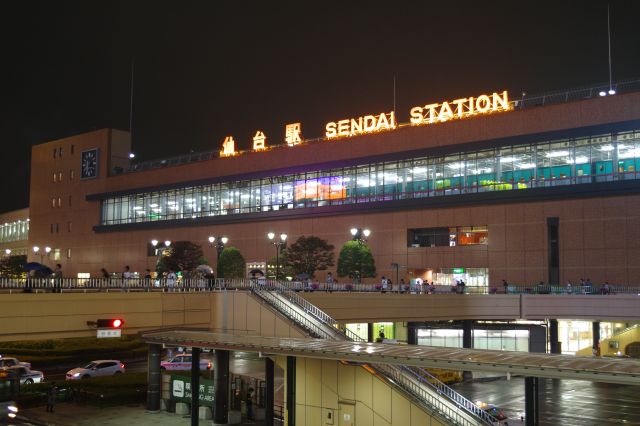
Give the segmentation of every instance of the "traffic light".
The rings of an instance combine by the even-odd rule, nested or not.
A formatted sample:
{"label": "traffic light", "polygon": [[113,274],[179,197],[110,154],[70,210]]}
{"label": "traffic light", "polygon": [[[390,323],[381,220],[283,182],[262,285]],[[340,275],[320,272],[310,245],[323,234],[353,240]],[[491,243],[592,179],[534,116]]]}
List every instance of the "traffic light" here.
{"label": "traffic light", "polygon": [[96,324],[97,328],[106,328],[119,329],[123,327],[124,321],[123,319],[119,318],[113,318],[109,319],[97,319]]}

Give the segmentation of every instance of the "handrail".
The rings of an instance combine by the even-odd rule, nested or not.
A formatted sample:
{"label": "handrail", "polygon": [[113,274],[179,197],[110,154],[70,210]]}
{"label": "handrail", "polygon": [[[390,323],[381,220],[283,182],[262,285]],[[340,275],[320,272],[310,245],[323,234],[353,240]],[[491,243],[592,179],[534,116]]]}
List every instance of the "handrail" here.
{"label": "handrail", "polygon": [[[440,395],[444,396],[452,402],[459,408],[474,416],[478,417],[484,424],[494,425],[494,418],[484,411],[429,373],[423,370],[419,373],[409,368],[405,367],[386,366],[382,370],[386,369],[397,372],[403,371],[415,380],[431,388]],[[290,289],[278,283],[276,283],[274,288],[275,292],[280,294],[289,301],[297,305],[306,312],[312,315],[323,324],[333,331],[334,335],[341,340],[360,341],[365,341],[347,329],[343,330],[337,328],[337,321],[320,309]],[[405,377],[403,377],[401,373],[397,373],[395,379],[398,382],[403,381],[412,393],[417,393],[419,397],[424,401],[438,400]],[[464,417],[448,408],[443,414],[449,418],[454,419],[458,419],[460,425],[474,424],[469,422]],[[429,377],[435,383],[425,380],[421,373]],[[435,406],[444,406],[441,401]],[[407,380],[411,384],[407,386]]]}

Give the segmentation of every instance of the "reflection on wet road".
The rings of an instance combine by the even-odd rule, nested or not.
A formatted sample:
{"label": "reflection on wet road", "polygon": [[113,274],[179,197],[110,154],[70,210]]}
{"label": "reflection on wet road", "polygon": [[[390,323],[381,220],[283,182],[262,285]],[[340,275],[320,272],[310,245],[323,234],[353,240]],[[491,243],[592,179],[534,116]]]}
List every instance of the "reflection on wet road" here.
{"label": "reflection on wet road", "polygon": [[[632,386],[571,380],[540,379],[540,425],[587,426],[616,425],[640,425],[640,386]],[[479,400],[493,404],[503,409],[510,419],[519,419],[525,412],[524,379],[519,376],[508,381],[504,379],[495,381],[476,383],[464,383],[453,385],[452,388],[474,402]]]}

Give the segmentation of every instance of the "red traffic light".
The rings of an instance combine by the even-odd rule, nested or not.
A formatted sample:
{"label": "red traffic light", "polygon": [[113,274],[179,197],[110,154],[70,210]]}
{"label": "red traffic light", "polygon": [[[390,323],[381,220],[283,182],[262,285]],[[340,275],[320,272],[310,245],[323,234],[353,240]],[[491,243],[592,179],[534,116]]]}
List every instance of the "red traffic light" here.
{"label": "red traffic light", "polygon": [[119,318],[113,318],[111,319],[97,319],[96,324],[97,328],[113,328],[115,329],[122,328],[124,322],[125,321]]}

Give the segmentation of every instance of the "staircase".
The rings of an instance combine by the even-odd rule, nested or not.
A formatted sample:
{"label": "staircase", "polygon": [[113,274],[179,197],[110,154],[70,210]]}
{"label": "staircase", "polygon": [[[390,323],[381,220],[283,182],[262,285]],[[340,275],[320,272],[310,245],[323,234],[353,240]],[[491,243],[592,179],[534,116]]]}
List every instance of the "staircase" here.
{"label": "staircase", "polygon": [[[448,424],[464,426],[491,425],[497,425],[496,419],[459,394],[425,370],[417,367],[398,366],[385,364],[368,365],[374,372],[393,386],[399,389],[431,414],[443,420]],[[255,283],[249,287],[252,293],[307,332],[311,337],[341,341],[367,342],[348,330],[343,331],[338,328],[338,323],[330,316],[300,296],[294,291],[278,283],[270,282],[268,287]]]}

